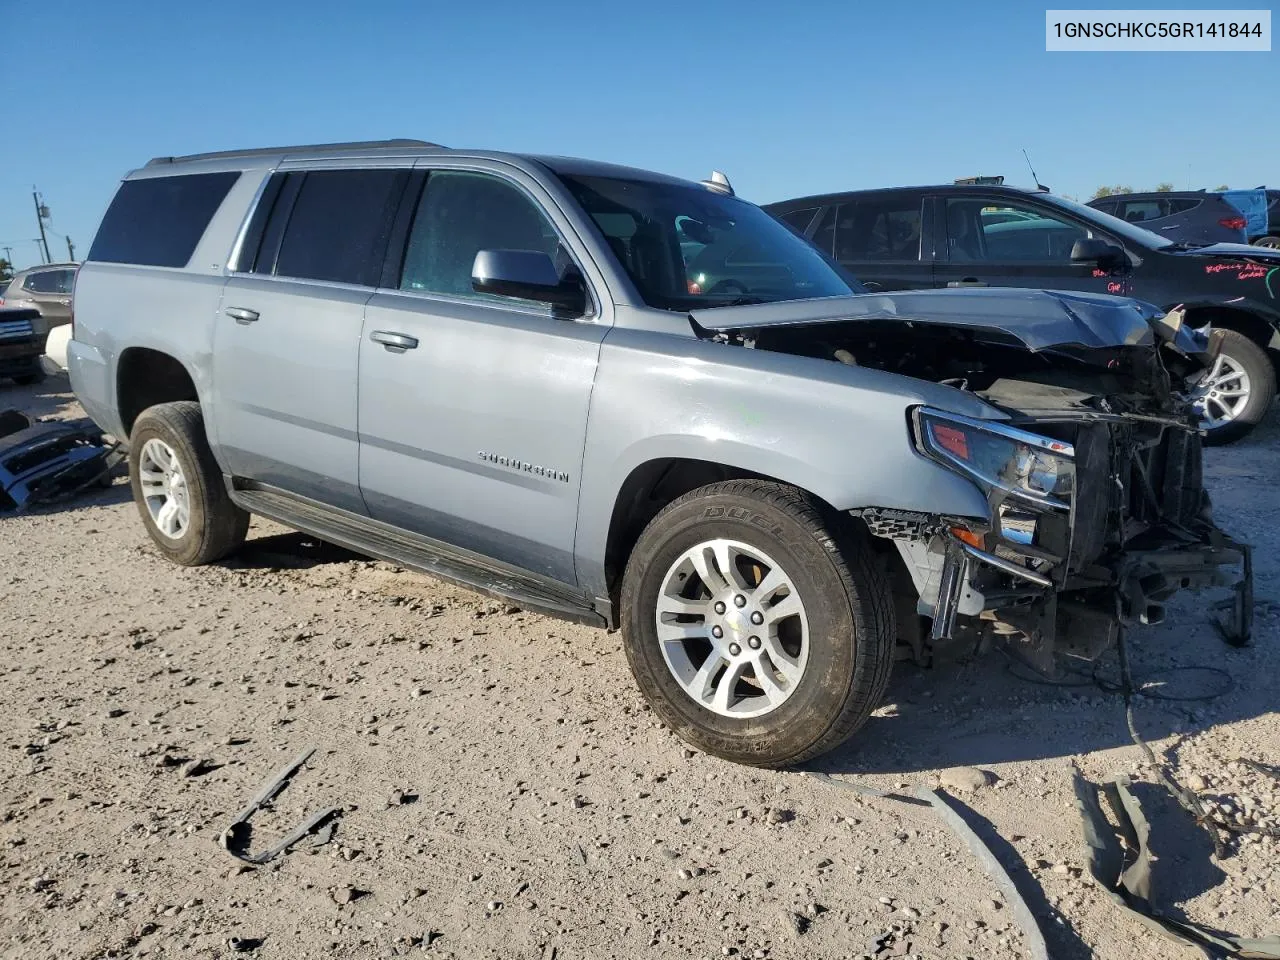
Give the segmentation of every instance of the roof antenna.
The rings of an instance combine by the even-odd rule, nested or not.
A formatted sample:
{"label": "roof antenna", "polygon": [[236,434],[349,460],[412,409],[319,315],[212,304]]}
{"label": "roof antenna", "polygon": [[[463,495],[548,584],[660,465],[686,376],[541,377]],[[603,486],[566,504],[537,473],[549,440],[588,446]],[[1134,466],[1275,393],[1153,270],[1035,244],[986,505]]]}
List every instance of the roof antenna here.
{"label": "roof antenna", "polygon": [[726,175],[722,172],[718,170],[713,170],[709,179],[700,181],[700,183],[712,191],[730,196],[735,196],[734,191]]}
{"label": "roof antenna", "polygon": [[1033,181],[1039,191],[1048,193],[1050,191],[1048,187],[1040,183],[1032,165],[1026,150],[1023,148],[1022,150],[1029,169],[1032,175]]}

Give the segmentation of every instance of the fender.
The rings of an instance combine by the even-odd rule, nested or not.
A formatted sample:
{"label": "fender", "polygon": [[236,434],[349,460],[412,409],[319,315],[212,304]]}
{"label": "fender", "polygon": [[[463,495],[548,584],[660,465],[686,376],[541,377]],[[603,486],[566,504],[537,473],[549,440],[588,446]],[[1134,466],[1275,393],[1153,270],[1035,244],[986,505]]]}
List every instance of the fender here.
{"label": "fender", "polygon": [[873,369],[617,327],[604,340],[588,424],[575,551],[580,586],[605,597],[604,559],[615,502],[629,475],[644,463],[667,458],[701,460],[777,479],[809,491],[838,510],[877,506],[988,519],[988,505],[976,485],[916,453],[909,428],[909,410],[924,403],[981,419],[1000,419],[1004,415],[978,398],[956,389]]}

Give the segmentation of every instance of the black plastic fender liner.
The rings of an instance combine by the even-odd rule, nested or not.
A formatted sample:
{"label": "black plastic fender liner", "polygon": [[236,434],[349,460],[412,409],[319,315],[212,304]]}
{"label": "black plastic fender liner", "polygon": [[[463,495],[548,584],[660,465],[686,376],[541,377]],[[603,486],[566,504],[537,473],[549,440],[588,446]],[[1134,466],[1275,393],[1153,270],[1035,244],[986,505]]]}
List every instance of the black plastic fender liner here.
{"label": "black plastic fender liner", "polygon": [[[1167,939],[1197,951],[1208,960],[1222,954],[1252,960],[1280,960],[1280,935],[1259,939],[1241,938],[1187,921],[1179,920],[1163,915],[1153,904],[1149,840],[1150,826],[1126,776],[1118,776],[1100,787],[1087,781],[1076,770],[1073,779],[1088,855],[1088,869],[1101,890],[1148,929]],[[1102,809],[1099,792],[1105,797],[1118,826],[1112,826]]]}

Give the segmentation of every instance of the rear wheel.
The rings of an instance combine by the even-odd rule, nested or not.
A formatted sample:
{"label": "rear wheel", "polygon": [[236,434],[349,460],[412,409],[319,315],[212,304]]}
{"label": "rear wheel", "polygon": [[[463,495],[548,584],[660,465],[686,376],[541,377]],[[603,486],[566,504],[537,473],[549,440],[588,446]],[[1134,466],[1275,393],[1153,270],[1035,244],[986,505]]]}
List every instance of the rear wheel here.
{"label": "rear wheel", "polygon": [[890,596],[885,578],[866,541],[848,521],[800,490],[772,482],[746,480],[717,483],[694,491],[669,504],[645,529],[629,559],[623,581],[621,615],[627,655],[638,684],[660,718],[680,736],[704,751],[738,762],[774,768],[798,763],[834,748],[862,725],[883,696],[892,664],[895,631]]}
{"label": "rear wheel", "polygon": [[1204,430],[1206,445],[1218,445],[1231,442],[1249,433],[1267,413],[1276,394],[1276,372],[1267,353],[1250,338],[1234,330],[1216,329],[1211,334],[1209,352],[1213,359],[1211,366],[1193,385],[1191,393]]}
{"label": "rear wheel", "polygon": [[1267,235],[1255,239],[1252,243],[1257,246],[1276,249],[1280,249],[1280,236],[1275,236]]}
{"label": "rear wheel", "polygon": [[190,566],[210,563],[227,556],[245,540],[250,516],[232,503],[207,441],[200,405],[192,400],[151,406],[139,416],[130,435],[130,481],[134,499],[147,531],[161,552],[173,562]]}

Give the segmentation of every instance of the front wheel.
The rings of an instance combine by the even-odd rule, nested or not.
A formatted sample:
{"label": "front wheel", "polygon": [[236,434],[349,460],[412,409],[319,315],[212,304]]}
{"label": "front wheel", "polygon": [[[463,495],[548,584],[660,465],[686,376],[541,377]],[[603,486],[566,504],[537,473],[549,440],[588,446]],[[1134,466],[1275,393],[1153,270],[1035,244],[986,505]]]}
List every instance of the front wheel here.
{"label": "front wheel", "polygon": [[1265,416],[1276,394],[1276,374],[1270,358],[1264,350],[1244,334],[1228,329],[1212,330],[1208,350],[1213,360],[1211,367],[1192,385],[1191,394],[1205,434],[1204,445],[1220,445],[1234,441],[1250,432]]}
{"label": "front wheel", "polygon": [[679,736],[704,751],[737,762],[774,768],[795,764],[833,749],[861,726],[882,698],[892,665],[895,633],[891,600],[883,573],[865,539],[848,521],[802,491],[774,482],[743,480],[711,484],[670,503],[645,529],[628,560],[621,595],[621,620],[628,660],[640,688],[660,718]]}

